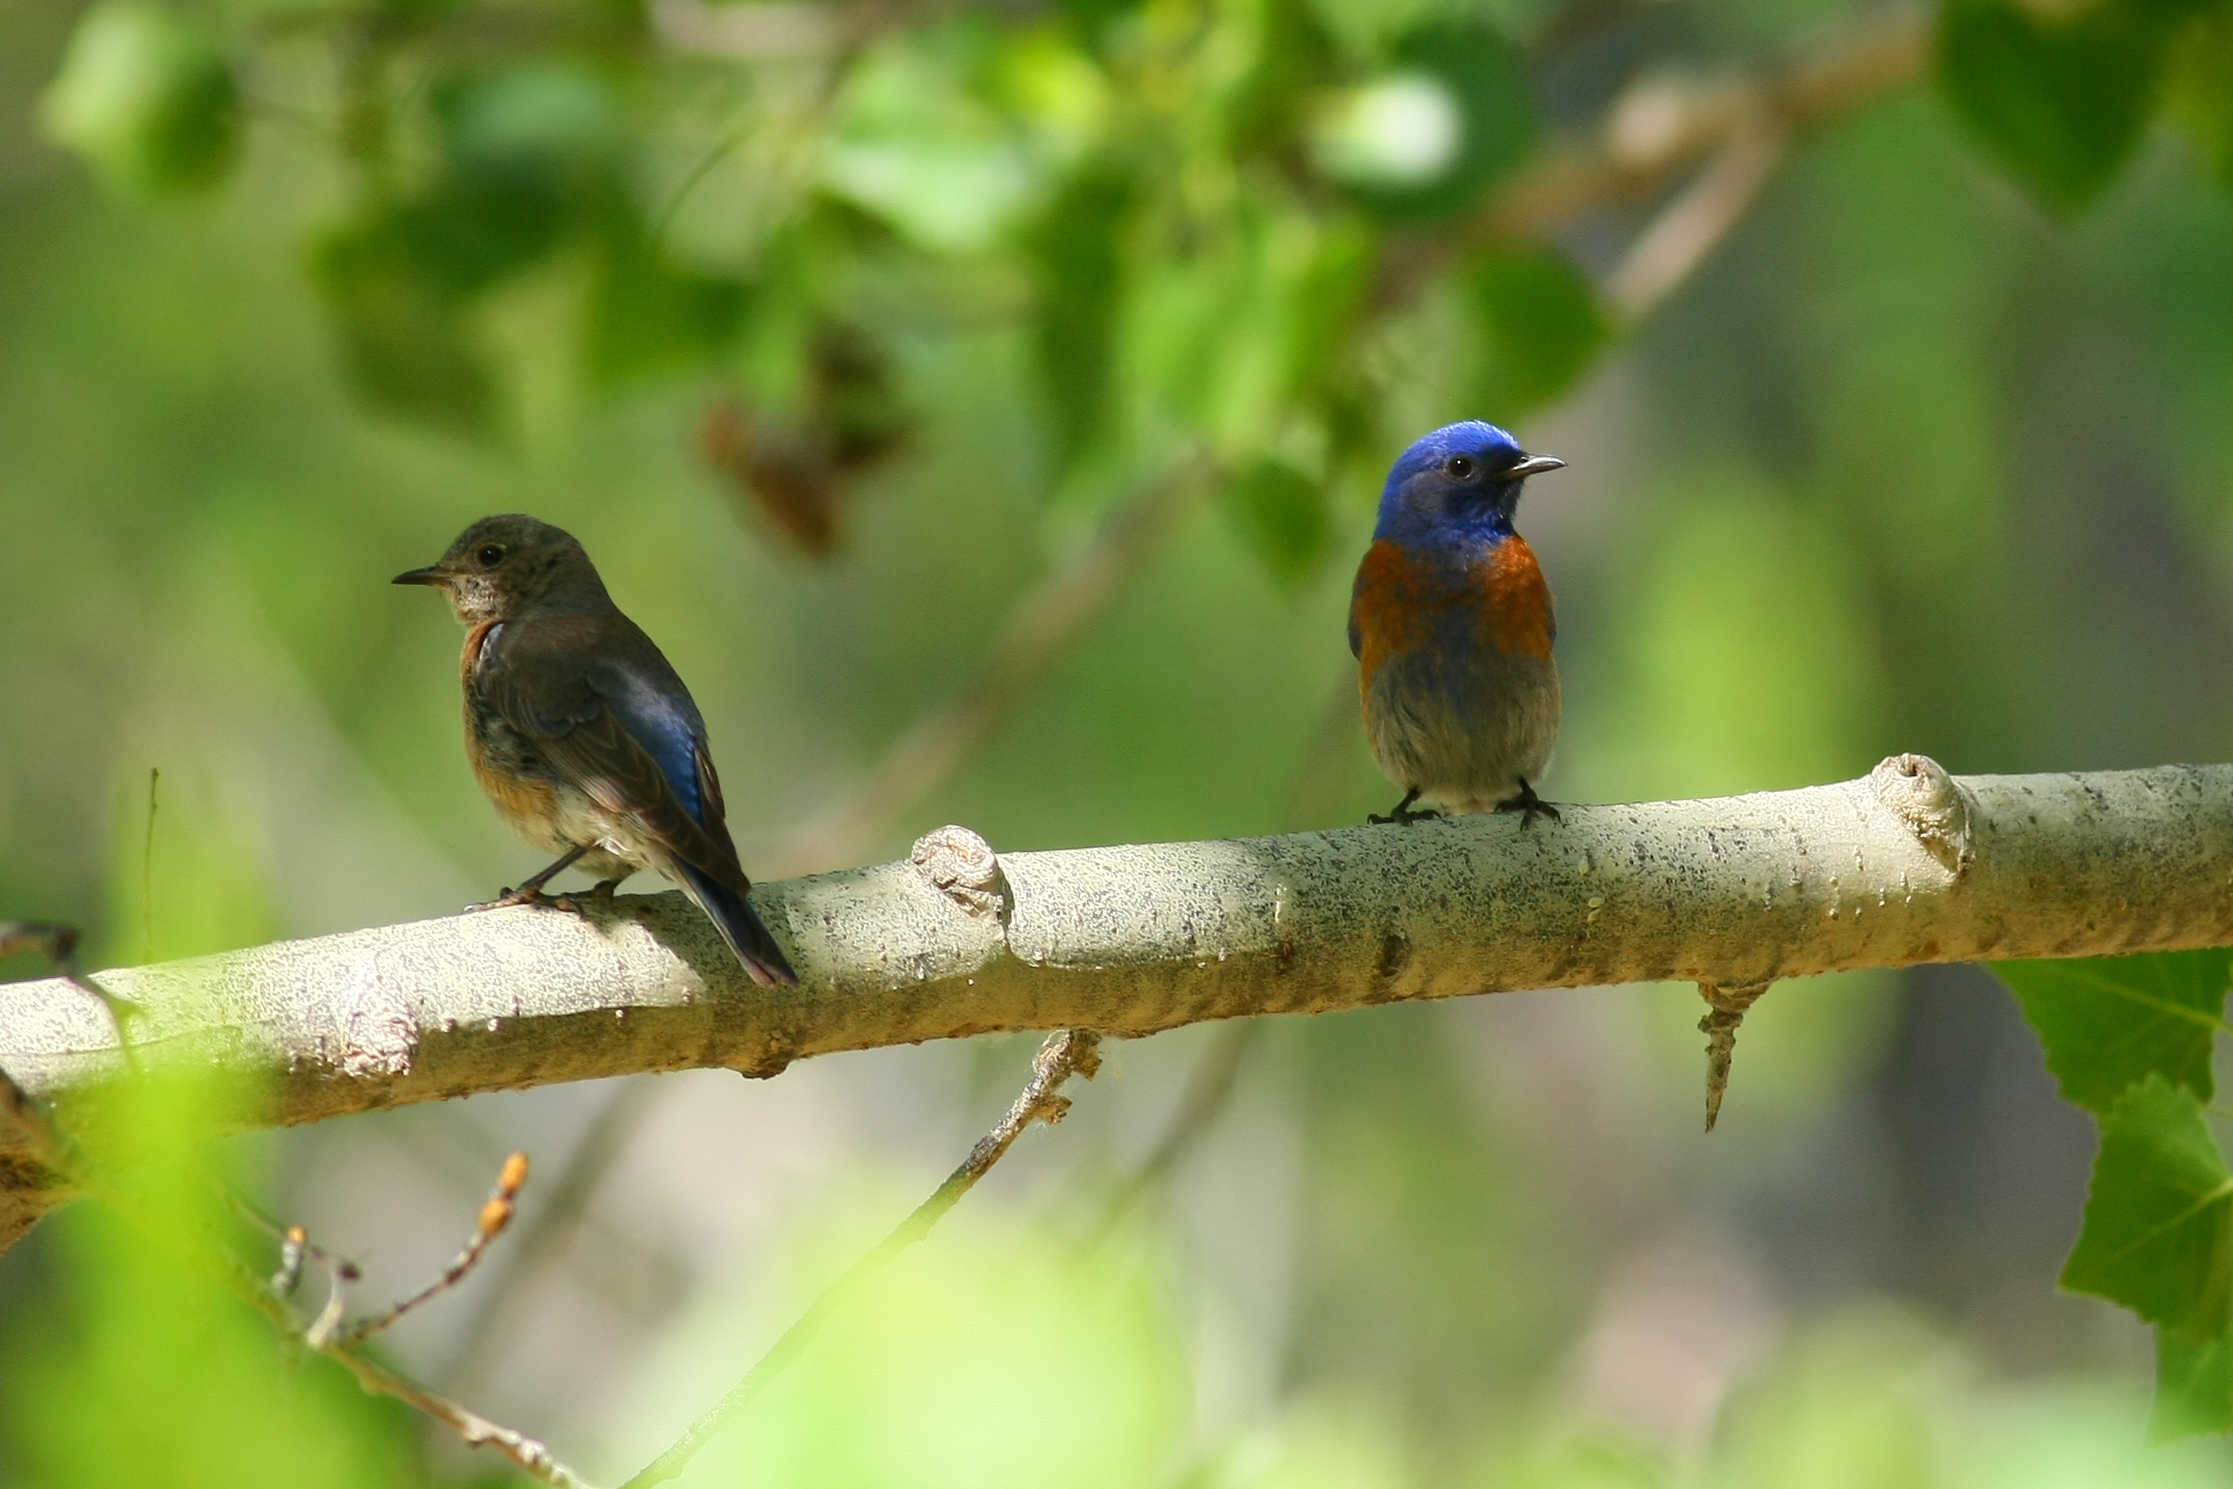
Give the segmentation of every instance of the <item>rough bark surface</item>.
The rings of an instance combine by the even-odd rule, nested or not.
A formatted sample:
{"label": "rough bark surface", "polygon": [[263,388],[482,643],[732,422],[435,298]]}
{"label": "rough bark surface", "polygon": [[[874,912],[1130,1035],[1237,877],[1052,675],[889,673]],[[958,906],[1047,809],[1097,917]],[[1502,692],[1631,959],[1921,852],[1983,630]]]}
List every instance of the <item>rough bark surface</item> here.
{"label": "rough bark surface", "polygon": [[[808,1055],[1010,1030],[1080,1027],[1129,1038],[1197,1021],[1524,989],[1677,979],[1737,986],[1832,970],[1951,961],[2106,954],[2233,943],[2233,766],[2173,766],[2129,772],[1950,779],[1927,759],[1904,755],[1849,783],[1717,799],[1565,808],[1563,822],[1491,816],[1275,837],[994,855],[972,832],[942,828],[902,862],[759,886],[754,899],[802,976],[799,988],[761,989],[746,980],[709,925],[677,893],[622,898],[586,917],[529,907],[398,925],[99,975],[106,986],[145,1005],[135,1035],[147,1059],[213,1059],[262,1082],[257,1123],[297,1123],[403,1103],[627,1073],[720,1065],[765,1077]],[[63,1103],[121,1068],[105,1012],[79,989],[57,979],[0,985],[0,1064],[34,1094]],[[0,1140],[0,1245],[65,1195]]]}

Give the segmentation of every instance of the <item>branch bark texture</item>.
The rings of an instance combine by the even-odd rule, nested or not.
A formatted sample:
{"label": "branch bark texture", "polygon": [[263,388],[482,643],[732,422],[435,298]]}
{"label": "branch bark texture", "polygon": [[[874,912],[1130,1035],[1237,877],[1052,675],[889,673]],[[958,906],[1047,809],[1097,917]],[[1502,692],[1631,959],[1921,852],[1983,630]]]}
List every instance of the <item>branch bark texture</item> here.
{"label": "branch bark texture", "polygon": [[[641,1071],[720,1066],[766,1077],[809,1055],[1009,1030],[1083,1028],[1129,1038],[1199,1021],[1501,991],[1666,980],[1745,986],[1826,971],[1935,962],[2106,954],[2233,943],[2233,765],[1953,780],[1922,757],[1900,756],[1855,782],[1718,799],[1566,808],[1563,823],[1495,816],[1229,840],[995,855],[973,832],[949,827],[922,839],[912,860],[760,886],[754,897],[802,976],[799,988],[756,989],[679,894],[622,898],[589,918],[527,907],[392,926],[101,975],[102,985],[142,1006],[132,1025],[142,1059],[215,1059],[264,1084],[258,1121],[292,1124],[391,1105]],[[65,979],[0,985],[0,1064],[34,1095],[60,1103],[122,1070],[107,1010]],[[0,1239],[11,1239],[63,1194],[27,1153],[0,1153]]]}

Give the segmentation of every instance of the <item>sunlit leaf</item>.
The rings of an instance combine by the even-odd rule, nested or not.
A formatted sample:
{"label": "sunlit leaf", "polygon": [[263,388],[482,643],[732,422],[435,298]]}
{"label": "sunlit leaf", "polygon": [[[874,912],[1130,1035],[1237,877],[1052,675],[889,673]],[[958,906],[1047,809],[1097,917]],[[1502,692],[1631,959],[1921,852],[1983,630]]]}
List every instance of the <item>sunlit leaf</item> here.
{"label": "sunlit leaf", "polygon": [[113,183],[127,190],[156,194],[207,189],[224,179],[238,153],[241,131],[238,92],[230,66],[207,32],[175,11],[133,0],[111,0],[86,12],[73,35],[60,71],[41,103],[41,122],[50,137],[83,155]]}
{"label": "sunlit leaf", "polygon": [[2233,1432],[2233,1336],[2200,1343],[2171,1328],[2157,1329],[2157,1375],[2154,1405],[2149,1426],[2149,1438],[2159,1443],[2192,1436]]}
{"label": "sunlit leaf", "polygon": [[1495,250],[1477,256],[1461,270],[1464,292],[1476,319],[1479,365],[1474,392],[1477,408],[1492,419],[1511,419],[1564,395],[1589,368],[1610,337],[1611,327],[1586,276],[1564,255],[1547,250]]}
{"label": "sunlit leaf", "polygon": [[2154,1073],[2125,1093],[2101,1120],[2101,1139],[2081,1232],[2060,1278],[2066,1289],[2103,1296],[2133,1310],[2143,1319],[2201,1341],[2220,1339],[2227,1331],[2229,1302],[2233,1302],[2233,1181],[2195,1094]]}
{"label": "sunlit leaf", "polygon": [[826,191],[876,216],[913,243],[944,253],[964,254],[985,250],[1028,204],[1038,180],[1037,166],[1020,132],[964,86],[976,60],[971,36],[963,32],[887,41],[856,66],[848,79],[841,116],[821,152],[821,183]]}
{"label": "sunlit leaf", "polygon": [[[1456,133],[1445,158],[1428,175],[1356,186],[1355,195],[1379,214],[1398,219],[1433,219],[1477,204],[1489,186],[1516,166],[1535,142],[1537,127],[1526,71],[1517,49],[1501,34],[1484,25],[1448,21],[1414,32],[1395,48],[1388,82],[1416,79],[1444,93],[1455,110]],[[1396,135],[1418,135],[1438,129],[1439,109],[1412,104],[1389,110],[1382,126]],[[1391,142],[1392,154],[1410,151],[1423,158],[1427,139],[1404,139]],[[1413,88],[1407,97],[1422,101],[1426,95]]]}
{"label": "sunlit leaf", "polygon": [[2126,1089],[2154,1073],[2208,1101],[2214,1093],[2210,1057],[2233,976],[2233,948],[2108,958],[2060,959],[1995,964],[1995,972],[2011,987],[2044,1047],[2047,1067],[2057,1078],[2064,1098],[2102,1115]]}
{"label": "sunlit leaf", "polygon": [[2007,170],[2048,206],[2068,210],[2085,206],[2113,178],[2147,123],[2172,24],[2181,18],[2178,0],[2108,0],[2050,11],[2011,0],[1950,0],[1941,13],[1939,44],[1942,78],[1959,117]]}

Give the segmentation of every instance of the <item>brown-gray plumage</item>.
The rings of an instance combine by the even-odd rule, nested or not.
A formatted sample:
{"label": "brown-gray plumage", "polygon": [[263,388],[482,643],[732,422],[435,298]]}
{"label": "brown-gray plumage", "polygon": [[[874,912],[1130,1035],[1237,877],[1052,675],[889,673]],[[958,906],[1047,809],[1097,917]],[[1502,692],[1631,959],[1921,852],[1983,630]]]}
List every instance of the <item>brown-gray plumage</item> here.
{"label": "brown-gray plumage", "polygon": [[587,554],[570,534],[532,517],[507,513],[469,526],[438,563],[397,576],[395,583],[441,588],[468,631],[461,666],[467,751],[477,779],[506,821],[530,843],[560,859],[494,904],[538,902],[547,879],[577,862],[609,891],[637,868],[650,867],[677,884],[711,918],[749,975],[764,985],[796,982],[796,975],[747,899],[750,886],[726,827],[725,809],[701,717],[686,687],[656,645],[615,606]]}

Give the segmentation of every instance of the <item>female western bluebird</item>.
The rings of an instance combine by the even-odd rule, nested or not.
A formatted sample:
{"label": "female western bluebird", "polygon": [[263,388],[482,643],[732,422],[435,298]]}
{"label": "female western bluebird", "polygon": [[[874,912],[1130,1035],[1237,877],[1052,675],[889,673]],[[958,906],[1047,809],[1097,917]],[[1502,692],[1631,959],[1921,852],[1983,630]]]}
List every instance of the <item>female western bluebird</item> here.
{"label": "female western bluebird", "polygon": [[1524,479],[1565,465],[1555,457],[1527,454],[1505,430],[1474,420],[1440,428],[1414,443],[1393,466],[1384,485],[1374,537],[1354,582],[1348,629],[1350,647],[1359,660],[1362,709],[1371,749],[1382,770],[1407,793],[1389,816],[1370,820],[1408,823],[1430,814],[1411,810],[1422,795],[1458,811],[1521,810],[1525,828],[1537,814],[1559,815],[1537,797],[1532,785],[1548,763],[1560,720],[1560,686],[1552,655],[1555,625],[1550,594],[1535,558],[1512,524]]}
{"label": "female western bluebird", "polygon": [[747,973],[760,985],[796,984],[797,976],[746,898],[750,888],[725,823],[725,809],[700,714],[684,684],[651,639],[615,606],[584,549],[572,535],[527,515],[498,515],[473,523],[436,564],[399,575],[393,582],[441,588],[468,629],[461,663],[467,754],[478,781],[505,820],[529,843],[560,858],[489,906],[545,902],[541,885],[577,860],[600,879],[596,892],[608,895],[626,876],[647,865],[675,883],[711,918]]}

